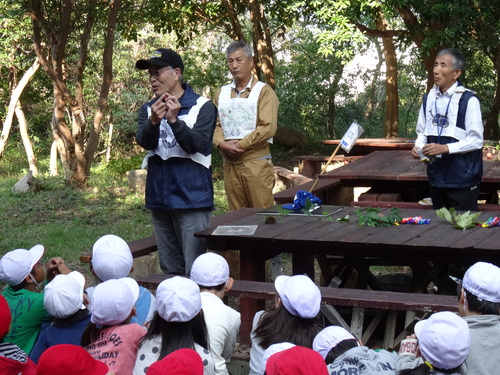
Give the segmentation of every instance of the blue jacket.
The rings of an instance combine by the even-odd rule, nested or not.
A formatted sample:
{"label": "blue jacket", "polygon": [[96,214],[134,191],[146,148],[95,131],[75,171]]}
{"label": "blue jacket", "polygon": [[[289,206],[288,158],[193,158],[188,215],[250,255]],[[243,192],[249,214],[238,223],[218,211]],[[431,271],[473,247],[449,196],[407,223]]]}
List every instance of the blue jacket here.
{"label": "blue jacket", "polygon": [[[174,157],[164,160],[158,154],[148,158],[148,172],[146,186],[146,207],[155,210],[168,210],[204,208],[213,209],[213,196],[212,173],[211,167],[207,168],[189,158]],[[213,134],[217,117],[217,111],[215,106],[211,101],[207,101],[201,108],[197,116],[196,122],[191,129],[184,121],[179,120],[171,127],[177,142],[186,153],[190,154],[200,153],[206,156],[211,155]],[[136,135],[137,143],[147,150],[156,150],[160,139],[160,126],[155,126],[150,123],[148,109],[157,99],[155,98],[140,107],[138,119],[138,127]],[[194,93],[190,86],[186,84],[182,87],[186,90],[180,99],[181,109],[178,116],[188,114],[195,105],[200,96]]]}
{"label": "blue jacket", "polygon": [[53,324],[48,326],[40,332],[40,334],[29,356],[33,362],[38,363],[39,358],[45,350],[53,346],[61,344],[70,344],[80,346],[82,334],[90,322],[90,312],[89,315],[80,321],[65,327],[54,326]]}

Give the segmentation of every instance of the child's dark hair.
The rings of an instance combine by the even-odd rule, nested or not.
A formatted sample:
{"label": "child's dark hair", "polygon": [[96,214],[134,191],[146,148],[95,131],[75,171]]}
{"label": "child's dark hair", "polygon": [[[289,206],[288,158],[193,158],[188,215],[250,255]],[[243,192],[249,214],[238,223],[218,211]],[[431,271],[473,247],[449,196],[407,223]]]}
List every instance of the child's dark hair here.
{"label": "child's dark hair", "polygon": [[185,322],[169,322],[164,319],[156,312],[149,326],[148,331],[141,341],[145,341],[161,334],[162,342],[158,361],[174,351],[183,348],[189,348],[194,349],[194,343],[196,343],[204,348],[209,349],[208,342],[208,336],[205,321],[202,311],[189,321]]}
{"label": "child's dark hair", "polygon": [[464,289],[465,295],[467,302],[467,306],[469,311],[480,314],[485,315],[485,314],[500,315],[500,303],[496,303],[488,301],[483,300],[479,300],[477,296],[468,291],[469,290]]}
{"label": "child's dark hair", "polygon": [[358,347],[358,343],[357,340],[353,339],[348,339],[340,342],[334,347],[329,351],[325,359],[325,361],[327,365],[333,363],[336,359],[347,351],[355,347]]}
{"label": "child's dark hair", "polygon": [[91,344],[96,341],[99,335],[102,330],[116,326],[125,325],[130,323],[131,315],[125,321],[119,324],[113,325],[97,325],[91,322],[87,326],[82,335],[81,340],[81,347],[85,347]]}
{"label": "child's dark hair", "polygon": [[223,291],[227,283],[226,282],[216,286],[208,286],[198,285],[200,289],[210,290],[214,290],[218,292]]}
{"label": "child's dark hair", "polygon": [[292,315],[281,303],[276,309],[263,314],[254,331],[255,336],[259,341],[260,346],[266,349],[272,344],[284,342],[289,342],[301,346],[312,348],[312,343],[315,337],[323,328],[318,318],[306,319]]}
{"label": "child's dark hair", "polygon": [[77,323],[83,320],[89,316],[90,314],[89,310],[87,308],[83,309],[80,309],[76,312],[68,317],[62,319],[60,318],[55,318],[54,321],[54,325],[60,327],[67,327]]}

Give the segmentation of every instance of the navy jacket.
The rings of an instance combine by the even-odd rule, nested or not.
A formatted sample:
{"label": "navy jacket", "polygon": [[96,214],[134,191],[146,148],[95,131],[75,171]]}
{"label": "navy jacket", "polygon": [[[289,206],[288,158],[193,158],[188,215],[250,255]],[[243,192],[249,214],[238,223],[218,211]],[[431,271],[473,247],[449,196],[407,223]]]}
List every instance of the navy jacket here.
{"label": "navy jacket", "polygon": [[[213,209],[213,197],[212,170],[188,158],[175,157],[164,160],[157,154],[148,159],[148,172],[146,186],[146,207],[153,210],[168,210],[204,208]],[[216,106],[209,100],[201,108],[197,116],[196,124],[191,128],[181,120],[177,121],[172,128],[176,140],[183,150],[190,154],[200,153],[204,155],[210,155],[212,151],[212,142],[217,116]],[[148,108],[158,99],[154,98],[140,107],[138,119],[138,127],[136,135],[137,143],[147,150],[157,149],[160,136],[160,126],[154,126],[149,122]],[[189,113],[200,96],[195,93],[188,84],[183,85],[185,92],[179,100],[181,105],[179,116]]]}

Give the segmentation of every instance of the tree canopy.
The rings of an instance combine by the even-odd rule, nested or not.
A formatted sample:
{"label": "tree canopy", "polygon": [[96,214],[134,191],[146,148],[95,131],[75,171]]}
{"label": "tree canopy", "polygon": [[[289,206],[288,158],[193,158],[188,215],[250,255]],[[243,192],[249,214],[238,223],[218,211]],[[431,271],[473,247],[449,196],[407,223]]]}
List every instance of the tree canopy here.
{"label": "tree canopy", "polygon": [[350,0],[290,0],[208,1],[176,0],[170,2],[127,0],[101,1],[97,0],[21,1],[0,0],[1,28],[0,54],[5,62],[0,69],[1,118],[4,123],[13,90],[37,57],[44,71],[37,72],[20,98],[36,152],[48,152],[54,139],[68,180],[86,183],[93,160],[112,144],[115,157],[135,152],[133,147],[137,109],[150,95],[146,76],[134,68],[135,61],[148,55],[158,47],[173,47],[184,57],[186,69],[185,76],[197,91],[209,96],[230,79],[225,63],[225,49],[231,40],[244,39],[253,46],[257,75],[276,89],[280,100],[279,126],[301,132],[311,140],[340,137],[354,118],[364,126],[367,137],[413,136],[421,95],[433,85],[432,66],[437,52],[444,47],[456,47],[467,57],[466,85],[477,92],[482,104],[486,138],[499,139],[498,119],[500,108],[500,8],[495,2],[484,0]]}

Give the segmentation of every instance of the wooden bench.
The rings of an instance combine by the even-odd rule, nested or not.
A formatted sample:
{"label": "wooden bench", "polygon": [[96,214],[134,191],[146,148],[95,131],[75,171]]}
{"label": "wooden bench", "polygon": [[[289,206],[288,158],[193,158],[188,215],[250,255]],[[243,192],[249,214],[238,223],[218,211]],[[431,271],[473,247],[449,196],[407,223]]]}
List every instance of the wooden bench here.
{"label": "wooden bench", "polygon": [[[156,239],[154,235],[129,242],[128,242],[133,258],[137,258],[151,253],[157,251]],[[80,261],[84,263],[90,263],[92,256],[91,254],[85,254],[80,256]]]}
{"label": "wooden bench", "polygon": [[[292,158],[292,161],[297,161],[299,164],[299,173],[307,177],[313,178],[320,173],[322,168],[322,164],[327,163],[331,156],[321,156],[313,155],[311,156],[299,156]],[[357,156],[335,155],[332,160],[339,163],[347,164],[364,156]]]}
{"label": "wooden bench", "polygon": [[[420,313],[424,316],[431,313],[441,311],[458,311],[458,302],[455,296],[394,292],[326,287],[320,287],[322,298],[322,311],[324,315],[331,323],[343,325],[365,343],[368,341],[385,316],[386,320],[383,348],[395,348],[404,337],[408,334],[415,319],[416,313]],[[273,283],[253,281],[235,280],[233,287],[228,293],[228,297],[246,298],[264,300],[271,300],[275,298],[276,292]],[[160,282],[172,276],[163,274],[155,274],[136,279],[139,284],[154,291]],[[377,310],[376,314],[366,329],[363,329],[367,310]],[[396,331],[398,323],[398,312],[406,314],[404,325],[396,337]],[[250,324],[253,318],[247,311],[241,311],[243,327],[243,320]],[[351,322],[349,326],[337,309],[344,309],[344,316],[351,316]],[[241,331],[242,341],[246,341],[249,337],[244,337]]]}

